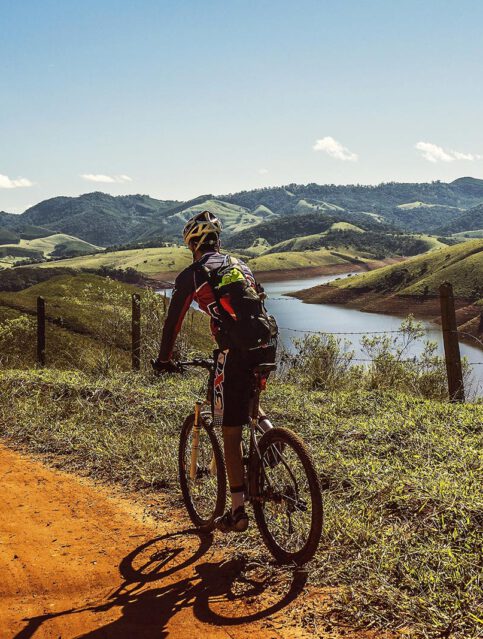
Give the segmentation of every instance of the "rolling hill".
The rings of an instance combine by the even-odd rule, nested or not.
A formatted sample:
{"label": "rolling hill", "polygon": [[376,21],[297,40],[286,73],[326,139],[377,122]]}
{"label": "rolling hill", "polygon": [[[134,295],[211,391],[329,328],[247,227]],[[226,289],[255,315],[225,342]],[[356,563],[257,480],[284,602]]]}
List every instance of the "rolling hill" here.
{"label": "rolling hill", "polygon": [[315,205],[325,206],[329,203],[347,211],[388,213],[398,206],[419,201],[428,204],[466,209],[483,202],[483,180],[467,177],[463,177],[448,183],[438,181],[429,183],[403,183],[391,182],[374,186],[354,185],[321,185],[313,183],[305,185],[292,184],[282,187],[264,188],[220,196],[224,201],[231,202],[252,210],[257,206],[263,205],[280,214],[289,214],[295,212],[299,200],[304,199]]}
{"label": "rolling hill", "polygon": [[483,203],[462,213],[454,220],[439,229],[439,233],[446,235],[471,231],[483,231]]}
{"label": "rolling hill", "polygon": [[357,226],[361,216],[412,232],[432,232],[448,225],[459,218],[464,211],[483,203],[483,180],[466,177],[447,183],[440,182],[424,183],[388,183],[375,186],[343,185],[293,184],[241,192],[222,196],[203,195],[187,202],[154,199],[146,195],[113,196],[99,192],[85,194],[78,197],[55,197],[39,203],[19,215],[0,213],[0,227],[19,234],[28,226],[41,227],[54,232],[70,235],[99,246],[110,246],[154,240],[166,241],[178,236],[186,220],[197,211],[208,208],[219,215],[223,222],[228,236],[237,234],[276,218],[295,217],[301,215],[328,214]]}
{"label": "rolling hill", "polygon": [[357,230],[395,231],[388,225],[379,223],[370,216],[362,213],[351,215],[336,213],[328,214],[323,212],[315,211],[314,212],[282,217],[274,217],[231,235],[225,243],[227,247],[248,248],[258,239],[262,239],[272,245],[299,237],[303,237],[325,233],[335,226],[340,230],[357,226]]}
{"label": "rolling hill", "polygon": [[[134,268],[148,274],[174,272],[186,259],[178,259],[178,249],[166,249],[166,242],[178,241],[186,220],[198,211],[209,209],[221,218],[224,228],[223,245],[233,251],[239,250],[247,259],[256,258],[264,266],[285,263],[294,267],[298,259],[301,268],[307,263],[326,263],[329,254],[337,264],[336,254],[343,254],[362,261],[418,254],[441,246],[441,240],[424,234],[437,232],[439,236],[458,234],[446,243],[468,239],[460,234],[479,234],[482,228],[483,179],[461,178],[451,183],[389,183],[376,186],[306,184],[260,189],[221,196],[203,195],[188,201],[158,200],[145,195],[112,196],[98,191],[76,197],[57,197],[41,202],[19,215],[0,212],[0,260],[3,268],[23,258],[38,259],[65,257],[93,252],[102,246],[115,250],[109,255],[98,254],[80,261]],[[140,249],[159,248],[156,252],[139,253]],[[132,251],[115,251],[132,247]],[[311,251],[312,256],[302,254]]]}
{"label": "rolling hill", "polygon": [[[439,285],[445,281],[453,282],[454,291],[456,296],[478,299],[483,296],[483,240],[477,239],[414,257],[376,271],[363,274],[354,279],[336,281],[326,288],[336,291],[353,291],[405,295],[425,295],[437,293]],[[316,287],[304,292],[303,298],[314,301],[318,291]]]}
{"label": "rolling hill", "polygon": [[452,283],[459,310],[457,315],[458,325],[465,327],[465,331],[475,334],[480,330],[480,318],[483,311],[483,239],[476,239],[411,258],[393,265],[362,274],[354,278],[339,280],[323,285],[300,291],[294,295],[308,303],[322,303],[345,304],[364,310],[374,312],[385,312],[405,315],[412,311],[416,316],[434,318],[439,316],[439,306],[438,289],[443,282],[448,281]]}
{"label": "rolling hill", "polygon": [[[0,268],[14,265],[20,260],[25,259],[42,261],[48,258],[66,258],[75,256],[86,255],[98,251],[99,247],[74,237],[61,233],[52,234],[49,230],[47,235],[37,230],[34,234],[33,229],[25,236],[34,235],[42,235],[31,239],[24,239],[24,234],[16,236],[16,240],[9,243],[4,243],[1,241],[2,235],[2,229],[0,229]],[[7,236],[3,235],[4,240]]]}
{"label": "rolling hill", "polygon": [[85,269],[90,270],[105,267],[109,268],[122,269],[132,268],[146,276],[150,276],[169,273],[174,277],[177,273],[188,265],[193,259],[188,249],[183,246],[168,246],[149,248],[102,252],[90,255],[76,257],[60,261],[48,262],[39,265],[40,268],[56,268],[60,266],[80,270]]}
{"label": "rolling hill", "polygon": [[31,225],[39,226],[58,232],[77,237],[87,242],[100,246],[107,246],[134,240],[157,220],[161,213],[174,205],[175,201],[159,201],[144,195],[113,196],[103,193],[96,192],[74,197],[57,197],[46,200],[26,210],[23,214],[7,218],[2,224],[13,230],[21,231],[23,227]]}
{"label": "rolling hill", "polygon": [[225,238],[226,237],[257,225],[267,218],[276,217],[273,213],[260,207],[256,212],[252,212],[245,208],[235,204],[228,203],[210,196],[205,196],[166,211],[153,227],[139,237],[139,241],[143,241],[158,237],[179,238],[182,230],[188,219],[197,213],[207,209],[216,215],[222,221]]}

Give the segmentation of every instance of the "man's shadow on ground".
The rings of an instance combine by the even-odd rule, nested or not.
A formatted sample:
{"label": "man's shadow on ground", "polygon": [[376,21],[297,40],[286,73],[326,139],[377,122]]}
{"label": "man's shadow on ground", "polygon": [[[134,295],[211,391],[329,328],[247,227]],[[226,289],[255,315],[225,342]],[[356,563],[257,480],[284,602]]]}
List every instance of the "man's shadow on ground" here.
{"label": "man's shadow on ground", "polygon": [[[190,530],[162,536],[137,547],[121,561],[120,572],[125,582],[103,602],[26,619],[26,625],[13,639],[30,639],[42,625],[52,619],[83,612],[100,613],[119,608],[122,616],[94,630],[78,636],[78,639],[162,639],[168,636],[167,625],[170,619],[184,609],[191,608],[195,617],[202,622],[218,626],[233,626],[260,620],[280,611],[298,596],[304,588],[307,576],[305,571],[296,571],[292,574],[285,594],[275,597],[273,592],[269,593],[270,577],[247,576],[247,564],[245,560],[237,558],[226,561],[200,563],[195,567],[196,575],[163,585],[163,580],[200,560],[212,546],[212,537]],[[247,603],[266,594],[269,601],[267,606],[259,604],[257,610],[247,613]],[[199,542],[196,550],[187,554],[184,541],[187,535],[195,536]]]}

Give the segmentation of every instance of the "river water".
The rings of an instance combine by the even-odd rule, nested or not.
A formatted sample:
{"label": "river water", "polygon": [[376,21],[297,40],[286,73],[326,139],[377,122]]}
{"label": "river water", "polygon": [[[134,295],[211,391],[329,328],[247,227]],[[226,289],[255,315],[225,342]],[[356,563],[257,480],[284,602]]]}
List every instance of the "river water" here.
{"label": "river water", "polygon": [[[263,284],[268,297],[266,303],[267,310],[274,315],[280,328],[281,340],[287,349],[294,350],[293,340],[302,337],[309,332],[354,333],[365,333],[373,331],[397,331],[403,318],[391,315],[361,312],[343,305],[307,304],[296,298],[291,297],[286,294],[329,282],[340,277],[357,276],[357,273],[288,280]],[[412,345],[405,357],[411,357],[420,353],[424,347],[424,341],[429,340],[437,342],[439,354],[443,354],[443,343],[441,330],[438,326],[429,322],[422,322],[427,333],[424,339]],[[467,387],[467,396],[483,396],[483,365],[471,366],[472,375],[470,383]],[[347,349],[355,352],[355,358],[364,359],[368,357],[361,344],[362,335],[350,334],[336,336],[347,343]],[[467,358],[469,362],[483,362],[483,351],[464,343],[460,343],[461,355]],[[170,296],[172,290],[167,290],[166,294]]]}
{"label": "river water", "polygon": [[[343,305],[307,304],[296,298],[287,296],[287,293],[294,292],[328,282],[337,278],[345,278],[350,274],[345,274],[268,283],[263,285],[268,297],[266,304],[267,308],[276,318],[280,328],[282,342],[289,350],[293,350],[293,339],[303,337],[304,333],[312,331],[339,333],[361,333],[375,331],[391,331],[398,330],[403,318],[391,315],[362,312]],[[443,354],[443,342],[441,330],[438,326],[429,322],[423,322],[427,337],[413,345],[408,352],[407,357],[419,354],[423,350],[425,340],[435,341],[438,346],[438,352]],[[483,396],[483,365],[472,366],[472,379],[467,395]],[[368,358],[361,345],[362,335],[340,335],[336,337],[348,342],[347,346],[350,351],[354,351],[356,358]],[[483,351],[465,343],[460,343],[461,355],[467,358],[469,362],[483,362]],[[351,276],[357,276],[352,272]]]}

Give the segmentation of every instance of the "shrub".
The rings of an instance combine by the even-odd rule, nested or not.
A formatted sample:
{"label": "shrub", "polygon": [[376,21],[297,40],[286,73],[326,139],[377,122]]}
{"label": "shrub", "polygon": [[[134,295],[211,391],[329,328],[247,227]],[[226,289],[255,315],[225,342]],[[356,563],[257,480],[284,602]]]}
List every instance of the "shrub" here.
{"label": "shrub", "polygon": [[282,373],[288,379],[300,383],[311,390],[334,390],[338,388],[351,386],[357,374],[356,368],[351,366],[354,355],[353,351],[349,351],[347,342],[342,343],[341,340],[329,334],[314,334],[305,336],[301,339],[294,340],[296,351],[295,355],[286,354],[282,356]]}

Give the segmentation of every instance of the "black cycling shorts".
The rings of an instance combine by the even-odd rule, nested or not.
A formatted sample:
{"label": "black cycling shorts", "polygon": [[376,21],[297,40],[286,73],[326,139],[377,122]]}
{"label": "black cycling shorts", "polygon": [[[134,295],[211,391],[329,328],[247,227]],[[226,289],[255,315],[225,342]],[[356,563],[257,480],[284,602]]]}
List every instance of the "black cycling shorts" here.
{"label": "black cycling shorts", "polygon": [[259,348],[249,351],[242,351],[235,349],[215,350],[214,355],[215,367],[212,400],[215,424],[225,426],[243,426],[249,422],[249,409],[251,394],[251,368],[262,363],[274,363],[276,354],[276,342],[269,346]]}

